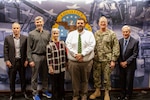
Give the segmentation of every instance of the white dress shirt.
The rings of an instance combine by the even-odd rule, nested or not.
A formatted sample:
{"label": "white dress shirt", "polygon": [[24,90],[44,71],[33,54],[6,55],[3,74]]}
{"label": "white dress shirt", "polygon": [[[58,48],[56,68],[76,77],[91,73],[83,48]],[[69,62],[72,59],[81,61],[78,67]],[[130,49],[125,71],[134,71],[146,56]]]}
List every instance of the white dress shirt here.
{"label": "white dress shirt", "polygon": [[78,53],[78,38],[79,34],[82,34],[81,35],[82,49],[81,55],[82,54],[84,56],[89,55],[92,51],[93,53],[93,54],[91,55],[95,56],[93,55],[94,53],[94,49],[96,43],[95,40],[93,33],[89,31],[85,30],[84,30],[80,33],[78,31],[76,30],[71,32],[70,32],[67,37],[66,41],[66,45],[69,51],[70,55],[74,57],[74,55]]}

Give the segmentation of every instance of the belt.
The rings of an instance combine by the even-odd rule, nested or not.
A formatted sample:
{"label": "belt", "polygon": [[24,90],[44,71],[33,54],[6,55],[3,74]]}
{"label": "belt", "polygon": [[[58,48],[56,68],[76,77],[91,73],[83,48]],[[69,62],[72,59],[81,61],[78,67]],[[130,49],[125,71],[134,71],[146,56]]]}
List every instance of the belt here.
{"label": "belt", "polygon": [[21,61],[21,58],[15,58],[16,63],[17,61]]}
{"label": "belt", "polygon": [[33,54],[41,56],[46,56],[46,53],[31,53]]}

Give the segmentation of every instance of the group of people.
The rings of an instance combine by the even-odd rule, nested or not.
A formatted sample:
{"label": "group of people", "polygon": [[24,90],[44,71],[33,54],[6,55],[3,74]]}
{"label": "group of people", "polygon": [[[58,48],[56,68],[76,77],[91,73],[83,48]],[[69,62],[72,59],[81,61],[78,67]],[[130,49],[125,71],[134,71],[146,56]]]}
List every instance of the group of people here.
{"label": "group of people", "polygon": [[[121,94],[118,98],[118,100],[128,100],[132,97],[133,83],[134,74],[136,67],[136,58],[138,54],[138,41],[130,36],[131,30],[128,25],[123,26],[122,29],[123,38],[118,41],[115,32],[107,28],[108,22],[106,17],[102,16],[99,20],[99,25],[100,29],[93,34],[92,32],[85,29],[86,21],[82,18],[78,18],[76,22],[76,30],[69,32],[65,42],[60,40],[59,39],[60,30],[57,28],[52,28],[51,34],[43,28],[44,24],[44,20],[42,16],[37,16],[34,21],[36,27],[33,31],[29,32],[29,36],[27,37],[21,34],[20,33],[20,24],[16,22],[12,24],[13,35],[6,36],[4,43],[4,58],[6,65],[9,69],[10,89],[10,100],[13,100],[15,93],[15,82],[17,70],[19,72],[22,92],[25,98],[28,99],[26,92],[25,77],[25,68],[29,65],[32,71],[31,80],[31,85],[33,97],[34,100],[41,100],[39,93],[37,89],[38,83],[38,75],[40,76],[42,83],[42,95],[48,98],[52,98],[54,100],[64,100],[64,94],[65,96],[64,87],[64,80],[65,70],[68,70],[71,76],[73,95],[72,100],[79,100],[80,97],[83,100],[87,100],[88,94],[88,83],[91,71],[93,68],[93,76],[94,82],[95,92],[88,97],[91,99],[95,99],[101,95],[101,91],[102,83],[104,88],[105,92],[104,100],[110,100],[109,92],[111,89],[111,81],[110,76],[112,71],[118,62],[120,70],[121,90],[122,90]],[[48,74],[49,72],[52,84],[52,95],[48,90]]]}

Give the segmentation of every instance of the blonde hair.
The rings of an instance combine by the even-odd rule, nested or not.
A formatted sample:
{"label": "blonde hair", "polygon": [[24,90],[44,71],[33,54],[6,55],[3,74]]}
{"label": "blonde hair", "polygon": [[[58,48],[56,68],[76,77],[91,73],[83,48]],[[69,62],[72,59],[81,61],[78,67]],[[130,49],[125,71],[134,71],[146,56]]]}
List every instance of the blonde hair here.
{"label": "blonde hair", "polygon": [[54,41],[53,33],[57,31],[60,32],[60,29],[56,28],[52,28],[51,33],[51,40]]}
{"label": "blonde hair", "polygon": [[108,23],[108,21],[106,17],[104,16],[103,16],[99,18],[99,22],[104,21],[107,23]]}

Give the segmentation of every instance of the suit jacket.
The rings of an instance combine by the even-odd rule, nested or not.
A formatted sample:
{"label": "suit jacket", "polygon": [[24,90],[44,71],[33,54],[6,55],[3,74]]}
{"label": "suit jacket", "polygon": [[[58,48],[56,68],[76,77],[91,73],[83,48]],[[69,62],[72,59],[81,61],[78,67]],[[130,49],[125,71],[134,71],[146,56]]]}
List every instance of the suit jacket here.
{"label": "suit jacket", "polygon": [[125,51],[124,56],[123,55],[124,38],[120,39],[119,42],[120,48],[120,52],[119,63],[123,61],[127,61],[127,67],[131,69],[134,69],[135,71],[136,67],[136,59],[138,54],[139,48],[138,47],[139,41],[135,40],[134,38],[130,36],[130,37],[127,47]]}
{"label": "suit jacket", "polygon": [[[14,39],[13,35],[8,35],[10,36],[6,36],[4,42],[4,61],[8,61],[8,59],[11,63],[13,67],[15,63],[15,48]],[[23,35],[20,34],[20,47],[21,61],[22,66],[24,66],[24,62],[25,62],[27,55],[26,57],[27,47],[27,37]]]}

